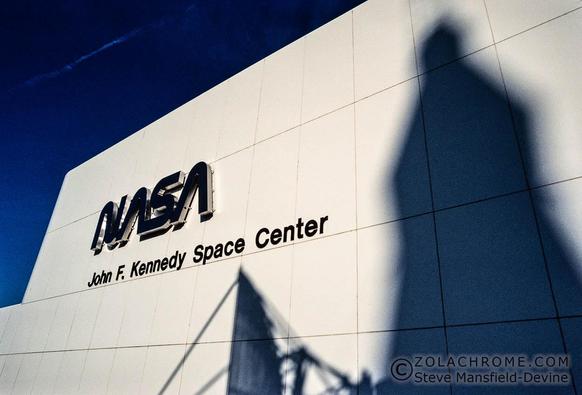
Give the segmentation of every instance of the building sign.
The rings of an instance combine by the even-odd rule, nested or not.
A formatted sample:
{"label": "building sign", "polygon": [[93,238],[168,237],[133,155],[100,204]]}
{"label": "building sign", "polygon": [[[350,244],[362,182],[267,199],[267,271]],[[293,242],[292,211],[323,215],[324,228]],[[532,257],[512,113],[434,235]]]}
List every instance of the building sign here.
{"label": "building sign", "polygon": [[[185,223],[195,197],[198,193],[198,213],[202,221],[210,218],[213,212],[212,195],[212,171],[206,162],[198,162],[187,175],[180,170],[161,179],[151,191],[145,187],[139,188],[133,196],[124,195],[118,203],[111,201],[104,206],[99,217],[91,246],[96,255],[101,252],[104,245],[111,249],[126,244],[135,227],[137,235],[151,237],[156,236],[173,226],[177,227]],[[114,270],[104,270],[94,272],[87,283],[87,287],[92,287],[125,280],[127,274],[132,279],[169,270],[180,270],[186,261],[187,251],[176,250],[173,254],[154,258],[133,260],[130,264],[121,264]],[[257,248],[262,249],[293,242],[323,234],[325,224],[328,220],[328,215],[315,219],[304,220],[300,216],[295,223],[273,228],[262,227],[256,233],[254,241]],[[191,261],[195,264],[205,265],[210,261],[244,253],[246,243],[245,238],[233,239],[212,245],[199,244],[193,247]]]}
{"label": "building sign", "polygon": [[[198,192],[198,212],[202,220],[211,216],[212,212],[212,176],[210,167],[204,162],[199,162],[189,171],[187,179],[184,172],[179,171],[163,178],[156,184],[152,191],[145,187],[139,188],[133,196],[126,195],[122,197],[119,204],[111,201],[106,204],[101,211],[91,246],[91,250],[98,254],[106,244],[110,249],[126,244],[137,222],[137,234],[154,236],[171,227],[185,223],[189,211],[194,197]],[[179,198],[174,194],[180,191]]]}

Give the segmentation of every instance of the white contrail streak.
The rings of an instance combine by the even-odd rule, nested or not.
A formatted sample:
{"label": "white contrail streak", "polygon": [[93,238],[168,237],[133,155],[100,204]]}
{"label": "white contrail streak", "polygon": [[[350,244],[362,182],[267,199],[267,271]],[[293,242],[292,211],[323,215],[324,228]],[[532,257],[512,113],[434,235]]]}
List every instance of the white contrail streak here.
{"label": "white contrail streak", "polygon": [[55,78],[62,74],[72,71],[77,66],[85,61],[90,59],[108,49],[116,46],[128,40],[142,32],[145,28],[138,28],[103,45],[99,48],[89,53],[82,56],[60,68],[52,71],[40,74],[29,79],[20,84],[20,86],[25,86],[30,87],[46,80]]}
{"label": "white contrail streak", "polygon": [[115,47],[125,42],[147,30],[154,28],[158,28],[164,25],[167,19],[163,19],[159,21],[133,30],[123,35],[80,57],[58,69],[37,75],[21,83],[9,91],[12,91],[19,88],[34,86],[39,83],[47,80],[55,78],[74,69],[82,63],[111,48]]}

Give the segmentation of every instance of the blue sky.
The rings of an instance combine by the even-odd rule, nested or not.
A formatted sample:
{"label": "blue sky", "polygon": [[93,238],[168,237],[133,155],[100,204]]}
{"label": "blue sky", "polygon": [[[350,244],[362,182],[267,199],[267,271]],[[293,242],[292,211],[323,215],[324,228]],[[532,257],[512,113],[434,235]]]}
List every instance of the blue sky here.
{"label": "blue sky", "polygon": [[2,225],[0,229],[0,306],[19,303],[23,295],[64,176],[67,171],[253,63],[357,5],[363,0],[181,1],[92,1],[65,0],[57,2],[16,2],[4,4],[0,19],[0,46],[3,52],[0,64],[0,122],[1,152],[0,207],[2,211]]}

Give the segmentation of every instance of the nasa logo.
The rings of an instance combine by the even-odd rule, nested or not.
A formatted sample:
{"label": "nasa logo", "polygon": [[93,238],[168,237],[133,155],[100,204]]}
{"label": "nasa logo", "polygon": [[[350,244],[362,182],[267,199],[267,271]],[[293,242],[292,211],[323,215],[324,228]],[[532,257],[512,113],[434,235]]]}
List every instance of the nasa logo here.
{"label": "nasa logo", "polygon": [[[104,243],[111,249],[118,245],[122,246],[127,243],[136,222],[138,235],[154,235],[174,225],[184,224],[195,195],[198,191],[198,212],[202,221],[209,218],[213,212],[212,203],[212,173],[210,167],[204,162],[199,162],[189,171],[187,179],[184,172],[179,171],[163,178],[158,182],[152,191],[145,187],[139,188],[133,197],[126,195],[122,197],[119,204],[111,201],[106,204],[101,211],[91,246],[91,250],[97,254],[102,250]],[[179,199],[173,194],[181,190]]]}

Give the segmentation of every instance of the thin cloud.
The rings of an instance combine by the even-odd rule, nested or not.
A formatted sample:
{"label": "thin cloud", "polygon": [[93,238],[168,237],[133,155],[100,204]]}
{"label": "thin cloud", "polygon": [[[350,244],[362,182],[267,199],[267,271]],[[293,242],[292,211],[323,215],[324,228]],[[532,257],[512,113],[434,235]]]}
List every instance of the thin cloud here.
{"label": "thin cloud", "polygon": [[21,87],[31,87],[41,82],[58,77],[63,74],[71,71],[80,64],[94,57],[102,52],[114,47],[136,36],[142,32],[145,28],[138,28],[105,44],[99,48],[89,53],[82,56],[60,68],[46,73],[40,74],[27,80],[20,84]]}
{"label": "thin cloud", "polygon": [[12,91],[19,88],[32,87],[44,81],[56,78],[75,69],[79,65],[89,60],[103,52],[109,49],[117,46],[149,30],[161,27],[166,24],[169,18],[164,18],[159,21],[150,24],[143,27],[137,28],[117,38],[88,53],[61,67],[61,68],[37,75],[21,83],[10,91]]}

